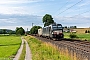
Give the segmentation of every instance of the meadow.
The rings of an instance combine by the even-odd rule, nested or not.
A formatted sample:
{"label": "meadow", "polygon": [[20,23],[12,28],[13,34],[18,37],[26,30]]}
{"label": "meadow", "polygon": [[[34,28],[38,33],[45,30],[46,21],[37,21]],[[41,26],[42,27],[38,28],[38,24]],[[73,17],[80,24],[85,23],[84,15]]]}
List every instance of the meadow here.
{"label": "meadow", "polygon": [[9,60],[14,57],[18,50],[20,46],[21,42],[21,38],[17,36],[0,36],[0,60],[7,59],[5,60]]}
{"label": "meadow", "polygon": [[70,58],[66,56],[60,54],[59,50],[55,47],[49,43],[46,43],[39,40],[34,37],[30,36],[29,36],[25,37],[25,38],[29,44],[32,54],[32,60],[70,60]]}
{"label": "meadow", "polygon": [[[73,33],[78,36],[77,37],[76,39],[86,40],[90,41],[90,33]],[[64,38],[71,38],[69,37],[70,33],[64,33]]]}

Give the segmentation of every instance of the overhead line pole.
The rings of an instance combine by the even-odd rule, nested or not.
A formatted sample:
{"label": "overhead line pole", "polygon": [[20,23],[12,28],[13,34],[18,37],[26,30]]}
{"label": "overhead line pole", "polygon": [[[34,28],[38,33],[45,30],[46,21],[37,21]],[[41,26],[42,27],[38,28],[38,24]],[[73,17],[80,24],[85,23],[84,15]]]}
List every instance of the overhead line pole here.
{"label": "overhead line pole", "polygon": [[33,26],[34,22],[33,24],[32,22],[32,28]]}

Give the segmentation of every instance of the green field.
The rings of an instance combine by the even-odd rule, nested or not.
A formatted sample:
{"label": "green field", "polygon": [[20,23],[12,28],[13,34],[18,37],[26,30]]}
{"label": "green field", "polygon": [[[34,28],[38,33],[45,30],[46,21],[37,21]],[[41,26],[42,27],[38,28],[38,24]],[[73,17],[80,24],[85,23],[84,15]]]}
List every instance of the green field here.
{"label": "green field", "polygon": [[21,42],[21,41],[20,37],[16,36],[0,36],[0,58],[1,60],[5,59],[8,60],[9,58],[13,58],[17,52],[18,48],[19,49]]}
{"label": "green field", "polygon": [[[78,38],[75,39],[79,39],[84,40],[86,39],[86,40],[90,41],[90,33],[86,34],[88,33],[84,33],[80,34],[74,33],[76,34]],[[70,33],[64,33],[64,38],[71,38],[69,37]]]}
{"label": "green field", "polygon": [[29,44],[32,54],[32,60],[70,60],[70,58],[66,56],[60,54],[59,50],[54,46],[49,43],[46,43],[39,40],[31,36],[29,36],[25,37],[25,38]]}

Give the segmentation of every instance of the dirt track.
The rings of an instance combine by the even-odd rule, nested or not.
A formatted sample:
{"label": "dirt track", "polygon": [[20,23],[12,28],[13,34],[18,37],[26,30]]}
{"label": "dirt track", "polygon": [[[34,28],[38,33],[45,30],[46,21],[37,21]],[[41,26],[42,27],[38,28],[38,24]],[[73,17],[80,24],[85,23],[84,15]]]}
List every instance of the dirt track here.
{"label": "dirt track", "polygon": [[21,55],[24,43],[25,41],[26,46],[26,50],[25,59],[23,60],[32,60],[30,48],[26,40],[22,37],[21,36],[22,43],[16,55],[13,60],[19,60],[20,56]]}

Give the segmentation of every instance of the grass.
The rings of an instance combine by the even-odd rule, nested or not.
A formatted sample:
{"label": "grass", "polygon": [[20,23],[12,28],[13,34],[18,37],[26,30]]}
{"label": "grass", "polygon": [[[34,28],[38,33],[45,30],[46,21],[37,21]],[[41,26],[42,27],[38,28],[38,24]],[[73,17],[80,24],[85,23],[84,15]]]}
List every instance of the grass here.
{"label": "grass", "polygon": [[[77,39],[85,40],[85,39],[89,41],[90,41],[90,33],[87,34],[85,33],[80,34],[82,33],[76,33],[76,34],[78,38]],[[64,33],[64,38],[71,38],[69,37],[70,33]]]}
{"label": "grass", "polygon": [[71,59],[63,55],[62,54],[61,56],[59,51],[55,46],[54,48],[51,44],[43,42],[31,36],[29,38],[28,36],[26,37],[25,38],[29,44],[32,54],[32,60],[69,60]]}
{"label": "grass", "polygon": [[0,36],[0,59],[3,59],[1,60],[5,59],[6,59],[6,60],[14,57],[18,50],[20,46],[21,42],[21,41],[20,37],[14,36]]}
{"label": "grass", "polygon": [[19,60],[24,60],[25,59],[26,49],[26,45],[24,41],[23,49],[21,54]]}
{"label": "grass", "polygon": [[64,38],[71,38],[69,37],[70,33],[64,33]]}
{"label": "grass", "polygon": [[89,41],[90,41],[90,34],[77,34],[77,35],[80,39],[85,40],[85,39]]}

